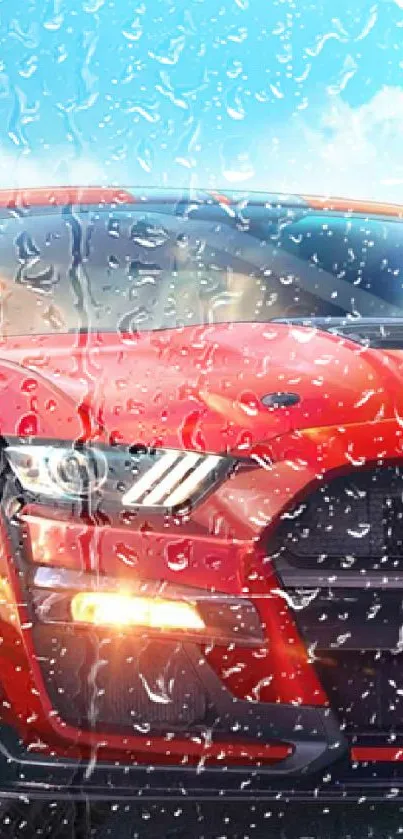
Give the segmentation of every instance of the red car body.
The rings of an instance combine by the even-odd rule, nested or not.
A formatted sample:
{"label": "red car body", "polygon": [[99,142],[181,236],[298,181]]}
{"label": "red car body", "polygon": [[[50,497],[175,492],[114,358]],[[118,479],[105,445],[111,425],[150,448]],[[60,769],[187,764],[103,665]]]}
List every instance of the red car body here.
{"label": "red car body", "polygon": [[[288,316],[271,320],[199,323],[155,330],[93,328],[30,330],[31,313],[23,299],[22,327],[10,334],[6,325],[0,343],[0,430],[2,441],[2,509],[0,555],[1,756],[0,785],[3,794],[110,797],[167,794],[275,796],[281,793],[300,797],[379,796],[392,786],[400,795],[403,736],[399,714],[399,605],[403,583],[399,562],[401,503],[400,470],[403,457],[403,362],[398,321],[387,337],[377,323],[360,341],[352,334]],[[103,500],[98,508],[24,490],[7,457],[11,448],[61,445],[117,452],[186,452],[219,457],[228,465],[192,504],[181,510],[132,505],[118,509]],[[143,195],[128,191],[86,188],[0,193],[1,216],[27,232],[38,214],[46,223],[90,213],[144,212],[154,205],[180,208],[180,216],[210,212],[216,232],[245,218],[245,207],[294,220],[294,214],[329,225],[354,221],[401,225],[402,208],[349,201],[267,196],[186,195]],[[250,634],[241,626],[239,643],[229,624],[198,637],[197,632],[75,625],[70,615],[48,619],[44,611],[77,591],[153,592],[156,582],[171,598],[238,610],[252,605]],[[346,531],[361,545],[377,515],[393,542],[393,552],[358,549],[351,560],[351,547],[336,549]],[[362,510],[345,504],[345,482],[358,475],[357,505],[370,494],[359,482],[379,477],[382,514],[373,505],[362,522]],[[329,520],[291,534],[290,523],[313,512],[306,499]],[[14,273],[14,286],[6,278],[1,302],[26,291],[23,277]],[[24,258],[20,238],[15,266],[29,269],[37,254],[31,240]],[[386,673],[397,705],[385,694],[388,713],[377,712]],[[303,546],[299,555],[284,551],[292,542]],[[385,508],[392,509],[393,524],[385,523]],[[332,527],[337,547],[327,548]],[[253,218],[238,235],[250,235]],[[142,661],[148,673],[137,672]]]}

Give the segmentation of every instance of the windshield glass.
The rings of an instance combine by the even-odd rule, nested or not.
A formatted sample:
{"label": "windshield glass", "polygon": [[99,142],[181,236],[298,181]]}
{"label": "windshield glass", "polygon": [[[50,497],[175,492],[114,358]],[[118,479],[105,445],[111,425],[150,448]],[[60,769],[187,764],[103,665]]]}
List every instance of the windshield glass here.
{"label": "windshield glass", "polygon": [[1,327],[3,335],[38,334],[85,329],[126,332],[167,329],[201,324],[269,321],[273,319],[363,317],[390,318],[403,316],[403,226],[399,220],[284,208],[274,211],[262,198],[261,203],[230,207],[229,212],[216,205],[201,204],[192,209],[173,202],[163,206],[150,202],[144,207],[73,212],[71,208],[2,219],[0,227],[1,277]]}

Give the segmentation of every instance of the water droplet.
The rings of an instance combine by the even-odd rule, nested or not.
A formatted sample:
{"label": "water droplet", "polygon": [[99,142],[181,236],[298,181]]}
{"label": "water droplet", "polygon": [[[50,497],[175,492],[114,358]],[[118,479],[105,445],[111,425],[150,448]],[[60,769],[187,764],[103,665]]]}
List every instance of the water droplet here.
{"label": "water droplet", "polygon": [[143,29],[140,22],[140,18],[136,17],[130,25],[125,27],[122,31],[123,36],[130,42],[135,42],[139,41],[143,33]]}
{"label": "water droplet", "polygon": [[86,0],[83,5],[83,10],[86,12],[95,14],[97,12],[101,9],[105,2],[105,0]]}
{"label": "water droplet", "polygon": [[270,83],[270,88],[275,98],[279,99],[283,99],[284,97],[284,95],[278,86],[271,84]]}
{"label": "water droplet", "polygon": [[181,571],[186,569],[189,565],[192,548],[192,543],[188,540],[181,540],[183,541],[171,543],[165,549],[167,565],[171,571]]}
{"label": "water droplet", "polygon": [[120,223],[119,219],[116,219],[112,218],[108,220],[107,231],[110,236],[114,238],[119,238],[120,234]]}
{"label": "water droplet", "polygon": [[115,551],[117,558],[125,564],[129,566],[134,566],[138,564],[139,558],[138,553],[131,546],[126,544],[122,542],[118,542],[115,547]]}
{"label": "water droplet", "polygon": [[240,97],[240,94],[238,90],[234,92],[230,93],[227,97],[227,107],[226,105],[227,112],[230,117],[235,120],[243,120],[245,117],[245,109]]}
{"label": "water droplet", "polygon": [[312,340],[317,334],[317,330],[314,328],[309,328],[299,329],[295,327],[291,327],[291,332],[292,338],[296,341],[301,344],[305,344]]}
{"label": "water droplet", "polygon": [[368,535],[371,529],[370,523],[360,522],[356,530],[347,528],[347,533],[354,538],[359,539],[363,538]]}
{"label": "water droplet", "polygon": [[327,90],[330,95],[338,95],[346,88],[348,83],[354,76],[358,70],[358,66],[354,59],[350,54],[345,59],[339,75],[334,83],[328,86]]}
{"label": "water droplet", "polygon": [[28,80],[36,71],[38,66],[38,59],[36,55],[32,55],[27,60],[20,65],[19,75]]}
{"label": "water droplet", "polygon": [[19,436],[36,436],[38,433],[39,424],[38,426],[38,417],[33,413],[27,413],[21,417],[16,427],[16,434]]}
{"label": "water droplet", "polygon": [[151,51],[148,54],[159,63],[167,65],[175,65],[178,61],[185,44],[185,36],[180,36],[176,38],[167,39],[163,41],[155,52]]}
{"label": "water droplet", "polygon": [[132,240],[137,244],[141,246],[149,249],[163,245],[168,240],[168,234],[166,230],[159,225],[153,225],[144,219],[138,221],[132,226],[130,235]]}
{"label": "water droplet", "polygon": [[153,151],[151,146],[146,140],[141,140],[138,145],[137,150],[137,158],[139,162],[141,167],[147,172],[151,172],[153,165],[153,158],[154,160]]}
{"label": "water droplet", "polygon": [[30,393],[37,389],[38,384],[36,380],[32,378],[29,378],[24,380],[21,386],[21,389],[22,393]]}

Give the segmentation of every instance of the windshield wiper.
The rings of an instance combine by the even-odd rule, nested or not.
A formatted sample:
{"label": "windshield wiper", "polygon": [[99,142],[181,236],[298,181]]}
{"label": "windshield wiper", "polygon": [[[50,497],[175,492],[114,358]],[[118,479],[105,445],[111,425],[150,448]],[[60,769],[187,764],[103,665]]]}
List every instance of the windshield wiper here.
{"label": "windshield wiper", "polygon": [[403,349],[403,317],[386,317],[382,318],[368,317],[353,318],[349,317],[293,317],[289,318],[276,318],[270,322],[311,327],[345,337],[370,348],[395,349]]}

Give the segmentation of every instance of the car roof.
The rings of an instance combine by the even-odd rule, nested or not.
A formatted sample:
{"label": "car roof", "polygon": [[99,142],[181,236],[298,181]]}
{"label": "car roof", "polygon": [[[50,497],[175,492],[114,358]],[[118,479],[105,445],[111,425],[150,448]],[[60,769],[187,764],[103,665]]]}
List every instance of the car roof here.
{"label": "car roof", "polygon": [[149,203],[162,204],[184,202],[200,204],[218,204],[228,208],[243,205],[273,208],[308,209],[337,214],[391,217],[396,219],[403,218],[403,205],[391,203],[347,198],[310,195],[296,195],[250,191],[219,192],[214,190],[199,190],[147,188],[134,188],[83,186],[68,186],[52,187],[51,186],[0,190],[0,209],[29,208],[49,208],[69,205],[105,207]]}

